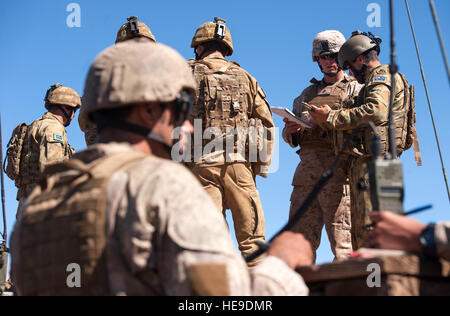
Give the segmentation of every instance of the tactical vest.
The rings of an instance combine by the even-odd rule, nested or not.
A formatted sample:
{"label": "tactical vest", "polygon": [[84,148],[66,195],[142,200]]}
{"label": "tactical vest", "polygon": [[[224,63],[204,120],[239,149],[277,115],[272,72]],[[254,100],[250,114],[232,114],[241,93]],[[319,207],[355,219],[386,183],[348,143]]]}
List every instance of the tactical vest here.
{"label": "tactical vest", "polygon": [[[17,286],[23,295],[33,295],[52,296],[56,295],[85,296],[91,295],[102,296],[110,295],[106,259],[106,225],[107,191],[110,178],[115,172],[131,167],[134,163],[144,159],[146,155],[136,152],[117,154],[101,158],[88,165],[76,159],[49,166],[45,172],[49,176],[44,184],[36,188],[30,196],[24,213],[16,227],[17,241],[15,252],[20,254],[18,261],[14,266]],[[70,287],[68,282],[76,280],[77,266],[79,267],[81,287]]]}
{"label": "tactical vest", "polygon": [[[348,78],[332,85],[324,86],[321,81],[317,81],[316,79],[310,80],[313,85],[309,93],[305,97],[304,102],[320,107],[327,104],[332,110],[336,110],[347,107],[347,102],[351,102],[351,98],[347,94],[349,84],[355,79]],[[336,133],[330,130],[323,124],[321,124],[305,131],[298,136],[298,142],[301,148],[312,147],[324,147],[333,150],[335,143]],[[338,134],[342,134],[342,132],[338,132]]]}
{"label": "tactical vest", "polygon": [[[215,67],[214,65],[204,60],[199,60],[194,63],[194,75],[198,85],[198,99],[196,103],[198,108],[197,115],[192,119],[202,119],[203,132],[208,128],[218,128],[222,133],[225,142],[225,137],[235,137],[227,134],[227,128],[237,129],[240,128],[247,130],[249,123],[249,117],[251,117],[250,101],[251,97],[249,84],[246,73],[237,63],[229,62],[220,68]],[[211,140],[203,140],[203,146],[211,142]]]}
{"label": "tactical vest", "polygon": [[22,123],[15,128],[9,141],[7,147],[7,153],[5,159],[4,167],[4,171],[11,180],[15,181],[16,186],[19,186],[20,176],[20,165],[24,146],[24,142],[26,138],[28,126],[24,123]]}
{"label": "tactical vest", "polygon": [[[416,121],[415,104],[415,90],[413,85],[409,86],[408,82],[403,74],[398,73],[404,86],[404,99],[402,104],[394,104],[393,110],[394,116],[395,138],[398,158],[406,150],[407,150],[413,146],[415,154],[415,158],[418,166],[422,165],[421,155],[420,150],[417,133],[415,126]],[[378,126],[377,129],[378,135],[380,136],[381,154],[386,154],[389,150],[389,132],[388,124],[385,126]],[[365,138],[365,142],[366,152],[371,155],[370,146],[372,136],[372,132],[370,129],[366,129]],[[365,101],[365,94],[363,99]]]}

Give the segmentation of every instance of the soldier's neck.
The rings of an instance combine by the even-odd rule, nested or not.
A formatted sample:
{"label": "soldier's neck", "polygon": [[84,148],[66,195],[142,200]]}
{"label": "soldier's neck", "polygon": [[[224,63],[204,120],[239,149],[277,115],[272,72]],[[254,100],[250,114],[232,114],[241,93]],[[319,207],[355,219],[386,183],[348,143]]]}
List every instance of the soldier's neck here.
{"label": "soldier's neck", "polygon": [[371,60],[373,61],[369,62],[366,71],[366,81],[368,77],[369,78],[373,70],[381,66],[381,64],[379,60]]}
{"label": "soldier's neck", "polygon": [[64,116],[58,113],[55,112],[57,111],[52,111],[48,112],[51,113],[63,126],[65,122],[65,120]]}
{"label": "soldier's neck", "polygon": [[140,135],[121,130],[110,128],[108,127],[103,130],[99,136],[98,143],[104,143],[119,142],[129,143],[136,151],[166,159],[170,159],[170,154],[163,145],[157,142],[146,138]]}
{"label": "soldier's neck", "polygon": [[219,51],[212,51],[210,52],[206,52],[202,58],[202,59],[209,58],[215,58],[213,57],[220,58],[225,58],[225,56]]}
{"label": "soldier's neck", "polygon": [[331,84],[339,82],[343,80],[345,76],[345,73],[343,71],[339,71],[337,75],[333,77],[334,76],[329,76],[325,74],[323,79],[326,84]]}

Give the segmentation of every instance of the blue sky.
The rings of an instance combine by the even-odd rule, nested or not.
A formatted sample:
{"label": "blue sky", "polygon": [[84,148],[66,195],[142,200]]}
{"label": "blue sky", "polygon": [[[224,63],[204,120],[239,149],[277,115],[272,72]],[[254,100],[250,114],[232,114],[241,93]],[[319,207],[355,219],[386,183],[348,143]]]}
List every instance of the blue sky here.
{"label": "blue sky", "polygon": [[[1,33],[0,68],[2,72],[0,83],[2,94],[0,101],[3,129],[3,151],[14,127],[22,122],[30,123],[44,113],[43,98],[48,87],[56,82],[69,86],[82,94],[86,75],[91,62],[101,50],[114,43],[117,30],[126,21],[126,17],[136,15],[151,28],[158,41],[177,49],[186,59],[194,58],[190,43],[197,26],[218,16],[227,19],[234,40],[235,52],[231,59],[237,61],[258,80],[266,92],[271,105],[291,107],[292,101],[305,88],[312,77],[320,79],[321,73],[311,58],[311,45],[315,34],[326,29],[338,29],[347,37],[356,29],[373,32],[383,38],[381,61],[389,64],[389,17],[387,0],[301,1],[230,0],[226,1],[183,1],[179,0],[153,1],[80,0],[76,1],[55,0],[5,1],[0,12]],[[432,203],[435,209],[415,217],[424,222],[450,220],[450,209],[418,64],[403,0],[396,2],[396,25],[399,68],[416,88],[417,124],[424,166],[416,167],[412,150],[403,155],[406,194],[405,210]],[[450,91],[427,0],[409,0],[411,6],[446,165],[450,169],[450,139],[445,123],[450,114],[448,98]],[[286,143],[279,143],[279,169],[267,179],[257,180],[265,212],[267,237],[271,236],[287,222],[292,177],[299,160],[295,153]],[[450,1],[436,0],[444,40],[450,51]],[[15,200],[16,192],[13,182],[5,178],[9,231],[13,227],[17,204]],[[81,10],[81,27],[68,28],[66,7],[72,2],[79,3]],[[366,20],[370,13],[366,9],[371,2],[381,5],[381,27],[368,27]],[[83,136],[76,121],[68,129],[69,142],[79,151],[85,147]],[[323,240],[318,256],[318,263],[333,260],[327,241]],[[277,116],[274,123],[281,129],[284,123]]]}

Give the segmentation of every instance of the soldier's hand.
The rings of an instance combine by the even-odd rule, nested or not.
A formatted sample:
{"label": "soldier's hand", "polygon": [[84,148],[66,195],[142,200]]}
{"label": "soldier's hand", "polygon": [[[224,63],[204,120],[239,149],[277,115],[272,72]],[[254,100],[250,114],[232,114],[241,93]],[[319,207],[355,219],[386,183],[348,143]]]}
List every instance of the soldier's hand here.
{"label": "soldier's hand", "polygon": [[312,248],[310,242],[305,239],[303,235],[297,233],[289,232],[285,232],[278,237],[272,242],[267,254],[270,256],[275,256],[282,260],[288,264],[290,268],[295,269],[304,266],[310,266],[313,262],[313,253]]}
{"label": "soldier's hand", "polygon": [[180,147],[180,152],[184,152],[189,149],[187,147],[190,137],[192,136],[190,135],[194,133],[194,128],[192,124],[187,120],[182,124],[181,128],[180,139],[181,146]]}
{"label": "soldier's hand", "polygon": [[413,219],[390,212],[372,212],[371,217],[370,217],[375,226],[374,230],[369,233],[370,243],[373,248],[400,250],[416,253],[420,253],[422,250],[419,239],[422,232],[427,226]]}
{"label": "soldier's hand", "polygon": [[292,122],[285,118],[283,121],[285,122],[285,126],[286,130],[289,134],[296,134],[302,131],[303,131],[303,129],[302,125]]}
{"label": "soldier's hand", "polygon": [[327,105],[321,106],[323,107],[318,107],[314,105],[311,105],[311,109],[309,112],[313,118],[316,123],[321,124],[326,122],[329,114],[331,110],[331,108]]}

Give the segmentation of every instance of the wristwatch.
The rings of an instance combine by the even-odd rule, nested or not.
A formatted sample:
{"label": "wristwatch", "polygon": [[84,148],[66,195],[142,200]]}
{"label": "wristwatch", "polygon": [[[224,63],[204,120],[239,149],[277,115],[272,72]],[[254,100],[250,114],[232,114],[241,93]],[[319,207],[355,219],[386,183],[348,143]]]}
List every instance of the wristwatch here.
{"label": "wristwatch", "polygon": [[433,258],[437,258],[437,247],[435,237],[435,224],[429,224],[422,232],[420,238],[420,243],[422,247],[423,253],[426,257]]}

